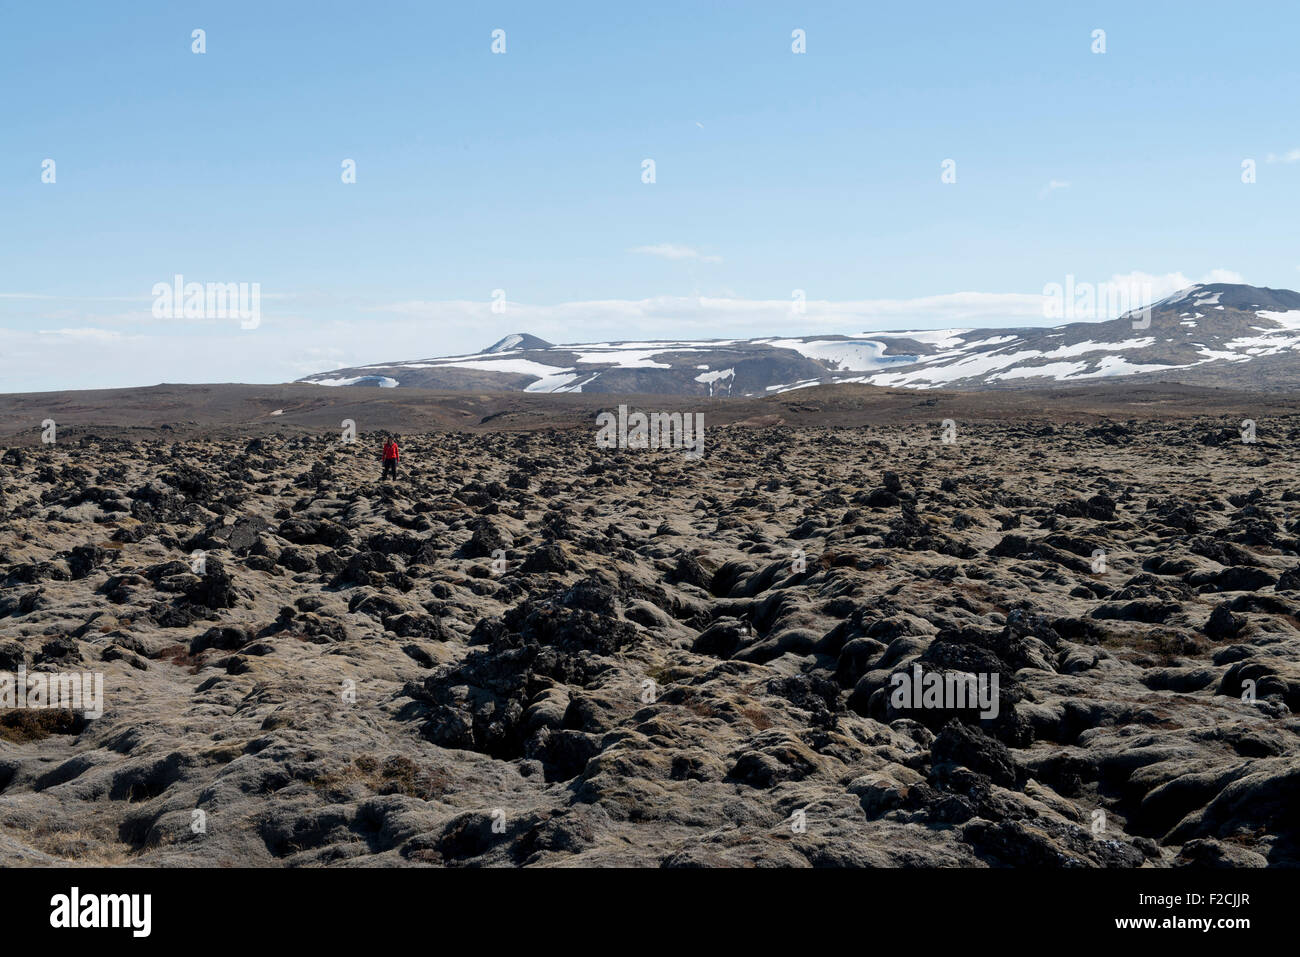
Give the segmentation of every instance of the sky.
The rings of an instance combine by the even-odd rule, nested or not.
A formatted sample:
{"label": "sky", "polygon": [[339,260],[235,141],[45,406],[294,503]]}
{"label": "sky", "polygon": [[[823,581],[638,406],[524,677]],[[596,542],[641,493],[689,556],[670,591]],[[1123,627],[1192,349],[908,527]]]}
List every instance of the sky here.
{"label": "sky", "polygon": [[[555,342],[857,333],[885,329],[1045,324],[1041,294],[1048,283],[1129,281],[1160,296],[1196,281],[1241,281],[1282,288],[1300,287],[1300,64],[1292,51],[1300,10],[1292,4],[1161,3],[622,3],[246,2],[16,3],[0,1],[0,392],[149,385],[161,382],[278,382],[356,364],[476,352],[508,333],[530,332]],[[257,322],[160,308],[158,286],[183,282],[258,284]]]}

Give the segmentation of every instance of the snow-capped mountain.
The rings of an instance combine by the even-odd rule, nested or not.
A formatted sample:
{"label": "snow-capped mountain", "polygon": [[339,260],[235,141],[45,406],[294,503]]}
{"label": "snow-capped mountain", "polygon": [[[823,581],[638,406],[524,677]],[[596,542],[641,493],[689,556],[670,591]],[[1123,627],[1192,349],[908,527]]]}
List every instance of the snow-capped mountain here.
{"label": "snow-capped mountain", "polygon": [[1193,285],[1143,311],[1106,321],[1073,322],[1049,328],[957,329],[734,340],[612,342],[557,345],[524,333],[507,336],[479,354],[386,363],[316,374],[299,380],[324,385],[637,394],[760,395],[837,382],[857,382],[889,387],[974,389],[1057,386],[1123,377],[1135,381],[1160,381],[1254,389],[1292,388],[1300,384],[1300,293],[1234,284]]}

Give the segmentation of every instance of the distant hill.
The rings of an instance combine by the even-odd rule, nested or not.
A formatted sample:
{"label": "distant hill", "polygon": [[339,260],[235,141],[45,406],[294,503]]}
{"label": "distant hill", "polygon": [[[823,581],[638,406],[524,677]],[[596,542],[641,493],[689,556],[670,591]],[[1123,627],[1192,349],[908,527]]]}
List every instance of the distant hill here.
{"label": "distant hill", "polygon": [[1072,322],[1048,328],[992,328],[889,332],[781,338],[615,342],[557,345],[523,332],[510,335],[474,355],[391,362],[316,374],[298,381],[322,385],[455,390],[514,390],[530,392],[757,396],[826,384],[849,382],[904,388],[1003,389],[1079,384],[1120,377],[1137,382],[1171,382],[1249,390],[1282,389],[1300,387],[1300,292],[1223,283],[1194,285],[1153,305],[1147,314],[1131,314],[1108,321]]}

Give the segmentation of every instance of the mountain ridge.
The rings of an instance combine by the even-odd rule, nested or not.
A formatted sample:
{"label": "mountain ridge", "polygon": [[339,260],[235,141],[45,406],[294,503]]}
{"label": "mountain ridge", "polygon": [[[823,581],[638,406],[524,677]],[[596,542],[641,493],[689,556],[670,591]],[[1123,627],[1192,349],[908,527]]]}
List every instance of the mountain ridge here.
{"label": "mountain ridge", "polygon": [[1170,381],[1186,384],[1268,390],[1300,386],[1300,292],[1228,283],[1195,284],[1145,308],[1112,319],[1067,322],[1051,327],[985,327],[741,339],[647,340],[554,344],[526,332],[510,334],[476,354],[379,363],[311,375],[297,381],[330,386],[412,387],[455,390],[492,389],[558,393],[577,392],[731,396],[756,396],[842,382],[925,390],[940,388],[967,390],[1042,387],[1122,377],[1137,382]]}

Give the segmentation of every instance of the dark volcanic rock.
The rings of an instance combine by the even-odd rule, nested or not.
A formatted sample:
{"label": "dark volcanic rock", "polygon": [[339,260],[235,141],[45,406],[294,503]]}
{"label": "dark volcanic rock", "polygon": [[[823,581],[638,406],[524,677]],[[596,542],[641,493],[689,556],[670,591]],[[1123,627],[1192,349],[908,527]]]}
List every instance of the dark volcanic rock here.
{"label": "dark volcanic rock", "polygon": [[[1287,866],[1300,862],[1294,821],[1300,706],[1300,490],[1285,452],[1300,436],[1290,399],[1253,397],[1265,442],[1243,445],[1225,396],[1156,391],[1117,411],[1103,383],[1032,399],[1011,388],[993,397],[867,389],[796,390],[744,405],[713,399],[706,456],[596,447],[580,394],[548,409],[476,393],[404,400],[403,415],[439,415],[455,429],[403,435],[399,482],[377,482],[377,432],[347,444],[309,424],[320,411],[255,388],[259,411],[225,432],[156,424],[0,456],[0,673],[103,673],[105,715],[0,713],[0,840],[17,863],[128,861],[143,866],[566,866]],[[896,699],[897,678],[939,678],[937,698]],[[934,442],[934,424],[952,415],[959,442]],[[982,679],[990,700],[947,696]],[[194,809],[209,814],[205,836],[189,830]]]}

